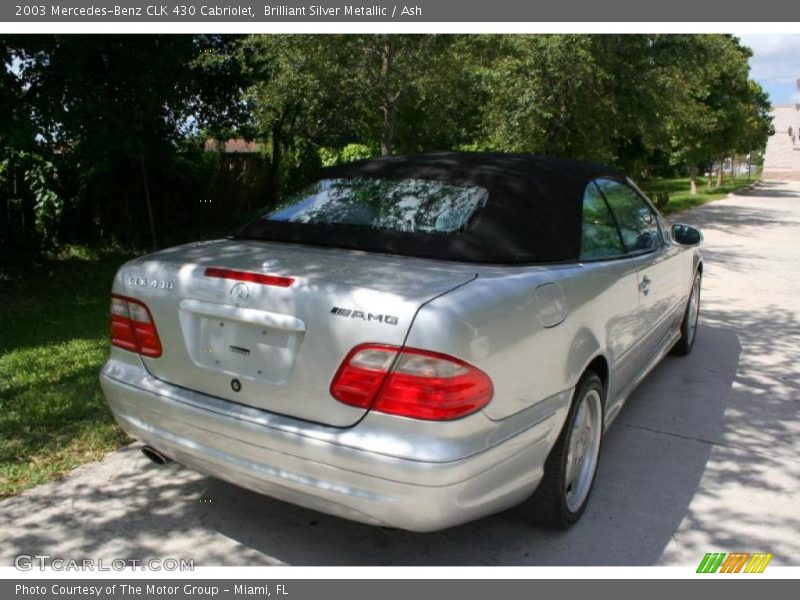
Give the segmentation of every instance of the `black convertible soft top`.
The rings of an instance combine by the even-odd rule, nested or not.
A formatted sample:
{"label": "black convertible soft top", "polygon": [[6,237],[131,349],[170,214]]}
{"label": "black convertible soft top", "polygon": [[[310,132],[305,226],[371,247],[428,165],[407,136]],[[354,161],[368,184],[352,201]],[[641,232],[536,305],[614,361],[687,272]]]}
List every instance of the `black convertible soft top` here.
{"label": "black convertible soft top", "polygon": [[621,179],[625,176],[614,169],[587,162],[534,155],[494,153],[463,153],[449,152],[380,157],[322,169],[316,179],[376,178],[437,180],[457,185],[475,185],[486,189],[489,194],[486,205],[466,230],[449,235],[395,231],[378,231],[366,227],[271,221],[259,217],[245,227],[234,237],[347,248],[436,259],[488,263],[532,263],[576,260],[580,253],[582,197],[588,182],[599,176]]}

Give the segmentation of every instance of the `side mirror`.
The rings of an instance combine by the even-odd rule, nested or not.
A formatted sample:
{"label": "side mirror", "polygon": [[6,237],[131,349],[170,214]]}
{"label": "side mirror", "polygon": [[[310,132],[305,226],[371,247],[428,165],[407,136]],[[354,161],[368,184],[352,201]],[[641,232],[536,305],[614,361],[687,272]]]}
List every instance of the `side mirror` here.
{"label": "side mirror", "polygon": [[703,240],[702,233],[697,229],[691,226],[683,224],[674,224],[672,227],[672,236],[674,241],[680,245],[691,246],[699,245]]}

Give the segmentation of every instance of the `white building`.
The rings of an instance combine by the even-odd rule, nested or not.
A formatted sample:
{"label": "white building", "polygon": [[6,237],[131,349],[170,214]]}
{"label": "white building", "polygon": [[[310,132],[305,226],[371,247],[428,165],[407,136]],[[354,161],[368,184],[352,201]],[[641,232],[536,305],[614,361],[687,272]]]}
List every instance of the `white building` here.
{"label": "white building", "polygon": [[797,105],[783,104],[785,105],[774,105],[772,113],[775,132],[768,141],[764,158],[763,179],[785,179],[800,180],[800,112]]}

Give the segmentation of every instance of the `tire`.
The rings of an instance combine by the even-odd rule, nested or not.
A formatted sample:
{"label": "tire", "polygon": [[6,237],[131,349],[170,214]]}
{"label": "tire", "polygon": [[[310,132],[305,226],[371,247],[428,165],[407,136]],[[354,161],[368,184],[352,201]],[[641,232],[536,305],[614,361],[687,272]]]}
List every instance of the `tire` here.
{"label": "tire", "polygon": [[691,292],[680,328],[680,332],[681,336],[671,350],[671,354],[678,356],[686,356],[692,351],[697,335],[697,326],[699,318],[701,287],[702,276],[699,270],[695,275]]}
{"label": "tire", "polygon": [[[553,529],[566,529],[578,521],[585,510],[592,490],[602,443],[604,391],[602,380],[593,372],[588,372],[579,382],[563,429],[545,464],[543,478],[535,492],[519,507],[524,515],[534,523]],[[578,467],[573,460],[573,466],[569,468],[571,459],[578,460],[583,457]],[[587,449],[578,456],[574,452],[579,452],[581,447]]]}

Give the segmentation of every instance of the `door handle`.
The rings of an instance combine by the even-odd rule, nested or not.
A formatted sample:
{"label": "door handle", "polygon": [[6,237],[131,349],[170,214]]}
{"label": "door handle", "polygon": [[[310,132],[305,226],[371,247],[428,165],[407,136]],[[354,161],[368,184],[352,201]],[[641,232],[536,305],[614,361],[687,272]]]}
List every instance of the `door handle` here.
{"label": "door handle", "polygon": [[649,293],[649,286],[651,282],[650,278],[645,275],[642,279],[638,286],[640,292],[646,295]]}

